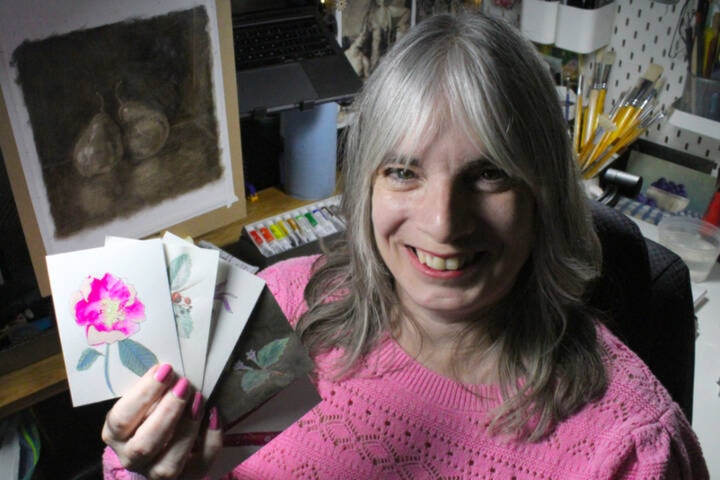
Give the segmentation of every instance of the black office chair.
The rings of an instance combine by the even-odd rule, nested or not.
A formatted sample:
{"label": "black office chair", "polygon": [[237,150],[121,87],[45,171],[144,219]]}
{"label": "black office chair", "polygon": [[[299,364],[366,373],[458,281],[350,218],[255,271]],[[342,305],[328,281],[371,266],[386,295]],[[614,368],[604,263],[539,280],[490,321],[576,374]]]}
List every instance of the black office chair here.
{"label": "black office chair", "polygon": [[679,256],[654,241],[644,238],[636,224],[621,213],[592,200],[593,219],[602,244],[604,260],[602,276],[591,291],[590,304],[607,314],[607,327],[641,357],[691,421],[692,413],[695,343],[697,329],[688,268]]}

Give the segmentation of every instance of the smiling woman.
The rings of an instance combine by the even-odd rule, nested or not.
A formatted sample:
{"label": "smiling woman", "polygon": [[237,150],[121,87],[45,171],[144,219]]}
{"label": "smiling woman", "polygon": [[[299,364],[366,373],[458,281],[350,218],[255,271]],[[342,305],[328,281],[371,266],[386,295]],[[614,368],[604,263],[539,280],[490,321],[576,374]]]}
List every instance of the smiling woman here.
{"label": "smiling woman", "polygon": [[[260,273],[316,361],[316,385],[323,399],[313,410],[228,474],[228,478],[378,479],[383,478],[566,478],[586,479],[661,478],[707,479],[708,474],[698,442],[686,418],[648,368],[604,326],[596,311],[584,303],[588,288],[600,271],[601,253],[551,79],[534,47],[503,21],[477,14],[429,17],[405,34],[382,60],[353,104],[357,114],[344,139],[344,189],[342,208],[348,224],[345,236],[321,256],[296,258],[276,264]],[[173,435],[170,426],[143,440],[150,417],[121,402],[107,415],[106,432],[135,412],[141,441],[132,446],[133,432],[107,438],[121,459],[140,459],[150,472],[164,461],[147,442]],[[126,478],[111,450],[106,455],[107,478]],[[169,388],[147,380],[133,391],[133,397]],[[193,457],[187,448],[172,467],[179,473]],[[181,434],[168,445],[180,454],[186,441]]]}
{"label": "smiling woman", "polygon": [[[375,244],[385,265],[394,279],[396,293],[404,309],[415,311],[413,315],[399,314],[398,327],[411,320],[422,330],[422,322],[428,320],[441,324],[447,319],[466,320],[482,318],[484,311],[508,293],[529,256],[533,237],[533,201],[527,189],[514,185],[507,173],[482,158],[486,154],[457,127],[449,124],[446,129],[431,137],[417,151],[412,145],[400,147],[400,157],[417,159],[407,165],[390,163],[381,167],[374,181],[372,200],[372,220]],[[403,345],[408,351],[418,351],[421,345]]]}

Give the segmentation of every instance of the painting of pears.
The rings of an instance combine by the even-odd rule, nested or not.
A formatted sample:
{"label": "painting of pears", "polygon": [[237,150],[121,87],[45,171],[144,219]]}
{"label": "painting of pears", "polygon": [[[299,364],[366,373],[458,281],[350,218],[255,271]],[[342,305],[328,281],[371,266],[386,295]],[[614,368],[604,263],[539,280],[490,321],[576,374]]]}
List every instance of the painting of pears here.
{"label": "painting of pears", "polygon": [[169,123],[164,113],[160,110],[140,101],[132,100],[123,101],[118,97],[119,104],[118,117],[123,133],[124,142],[127,147],[130,160],[135,163],[155,155],[163,148],[169,135]]}
{"label": "painting of pears", "polygon": [[77,173],[84,177],[89,178],[102,174],[111,172],[122,158],[124,154],[121,130],[111,117],[104,110],[104,100],[100,96],[100,111],[94,115],[88,124],[82,131],[75,144],[72,157]]}
{"label": "painting of pears", "polygon": [[203,6],[147,18],[130,18],[120,22],[24,42],[13,51],[12,59],[29,116],[57,238],[66,238],[88,229],[97,228],[118,218],[126,218],[148,207],[200,188],[221,178],[223,174],[219,143],[219,128],[214,101],[208,15]]}

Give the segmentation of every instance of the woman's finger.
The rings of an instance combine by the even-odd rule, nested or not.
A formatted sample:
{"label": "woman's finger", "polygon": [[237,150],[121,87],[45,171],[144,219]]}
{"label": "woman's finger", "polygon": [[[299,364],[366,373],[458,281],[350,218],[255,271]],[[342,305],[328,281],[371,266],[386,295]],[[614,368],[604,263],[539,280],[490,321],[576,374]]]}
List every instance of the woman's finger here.
{"label": "woman's finger", "polygon": [[181,426],[181,419],[188,403],[188,399],[191,395],[191,388],[187,379],[183,377],[178,380],[173,388],[163,396],[150,413],[138,427],[133,435],[120,448],[115,450],[124,466],[137,468],[156,463],[169,442],[175,443],[176,433]]}
{"label": "woman's finger", "polygon": [[168,444],[166,449],[159,455],[152,466],[148,470],[148,474],[150,478],[174,478],[180,474],[184,469],[192,453],[193,448],[197,442],[197,438],[204,412],[203,399],[200,392],[196,392],[192,400],[189,414],[184,415],[179,422],[172,438],[172,442]]}
{"label": "woman's finger", "polygon": [[103,440],[110,446],[126,440],[131,437],[158,400],[165,394],[175,376],[170,364],[162,364],[151,367],[136,384],[118,400],[107,414],[102,433]]}
{"label": "woman's finger", "polygon": [[196,445],[192,455],[185,468],[184,472],[183,479],[197,479],[204,478],[223,447],[223,435],[217,408],[213,407],[210,412],[207,428],[203,436],[202,434],[200,440]]}

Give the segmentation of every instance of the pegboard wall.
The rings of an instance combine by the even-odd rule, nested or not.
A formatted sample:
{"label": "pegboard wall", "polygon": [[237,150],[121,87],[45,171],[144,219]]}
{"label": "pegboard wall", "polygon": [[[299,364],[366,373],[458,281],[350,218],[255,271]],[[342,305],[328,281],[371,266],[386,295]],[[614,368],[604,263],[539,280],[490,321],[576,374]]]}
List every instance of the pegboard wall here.
{"label": "pegboard wall", "polygon": [[[606,98],[605,111],[609,111],[623,93],[631,89],[645,72],[650,64],[656,64],[662,67],[666,83],[658,99],[663,111],[670,112],[673,104],[682,94],[688,74],[688,62],[686,49],[682,36],[685,27],[692,24],[694,12],[698,0],[661,0],[667,2],[644,0],[615,0],[616,9],[610,44],[605,48],[616,52],[616,58],[610,74]],[[667,116],[651,126],[643,136],[648,141],[696,156],[714,161],[716,165],[720,164],[720,122],[710,122],[710,131],[717,134],[704,135],[688,129],[678,128],[673,124],[671,116]],[[519,27],[523,0],[472,0],[473,5],[481,3],[485,13],[501,16]],[[586,79],[591,79],[597,51],[580,56],[580,67]],[[412,18],[415,18],[417,0],[393,0],[402,3],[412,5]],[[470,0],[443,0],[448,4]],[[338,13],[337,24],[343,25]],[[718,176],[718,166],[713,173]]]}
{"label": "pegboard wall", "polygon": [[[658,99],[664,111],[669,111],[677,98],[681,97],[688,73],[688,63],[682,36],[683,28],[691,22],[696,0],[681,0],[675,4],[667,4],[645,0],[616,0],[617,6],[611,42],[607,48],[616,52],[616,60],[609,77],[607,98],[605,107],[607,112],[624,92],[632,88],[651,63],[662,66],[666,84]],[[671,118],[666,117],[650,127],[643,137],[649,141],[720,163],[720,122],[711,122],[718,127],[713,138],[674,126]],[[591,78],[595,57],[595,53],[584,55],[581,61],[585,78]]]}

